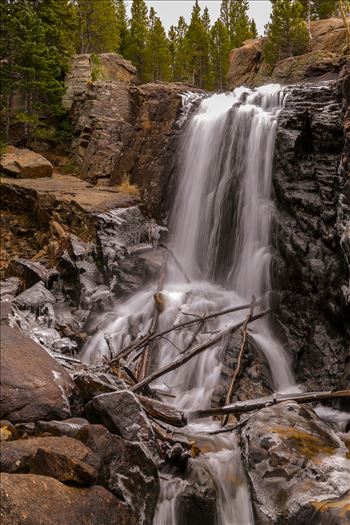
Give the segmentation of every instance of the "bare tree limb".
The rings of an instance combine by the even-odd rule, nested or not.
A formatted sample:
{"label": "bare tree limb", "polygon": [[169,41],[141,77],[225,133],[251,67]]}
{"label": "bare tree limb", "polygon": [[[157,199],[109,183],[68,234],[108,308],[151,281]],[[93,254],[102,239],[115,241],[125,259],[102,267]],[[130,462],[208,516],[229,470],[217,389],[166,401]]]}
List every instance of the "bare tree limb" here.
{"label": "bare tree limb", "polygon": [[[243,357],[246,345],[248,328],[248,324],[252,317],[253,316],[256,300],[255,296],[253,295],[251,304],[250,309],[245,322],[242,329],[242,340],[238,356],[236,368],[235,368],[227,393],[225,401],[225,406],[231,403],[234,391],[235,385],[236,380],[240,373],[242,365]],[[222,419],[221,425],[224,426],[227,424],[228,419],[228,415],[224,415]]]}
{"label": "bare tree limb", "polygon": [[[198,346],[194,348],[187,353],[170,364],[163,367],[159,369],[132,387],[131,391],[137,391],[147,384],[162,376],[169,372],[178,368],[187,362],[207,349],[211,347],[220,341],[224,335],[235,332],[237,330],[243,325],[245,321],[241,321],[241,322],[229,327],[221,332],[217,336]],[[265,316],[271,310],[267,310],[251,318],[249,322],[252,322]]]}
{"label": "bare tree limb", "polygon": [[172,250],[167,246],[163,244],[160,244],[158,245],[164,248],[165,248],[172,258],[176,266],[180,271],[183,275],[187,283],[189,283],[191,282],[189,277],[185,271],[182,267],[180,263]]}
{"label": "bare tree limb", "polygon": [[227,406],[195,411],[188,413],[188,421],[205,418],[213,416],[220,416],[224,414],[239,413],[244,413],[273,405],[285,401],[294,401],[298,403],[307,403],[342,398],[350,398],[350,390],[344,390],[340,391],[310,392],[303,393],[285,394],[276,394],[256,399],[243,401],[239,401]]}
{"label": "bare tree limb", "polygon": [[[142,348],[149,342],[154,341],[171,332],[198,323],[198,317],[185,322],[174,325],[172,327],[161,332],[152,334],[148,333],[121,350],[116,357],[111,360],[108,364],[112,365],[116,365],[121,358],[125,358],[132,352],[138,350]],[[228,308],[224,310],[211,313],[200,318],[204,321],[221,316],[228,314],[251,308],[250,307],[250,303],[242,305]],[[256,302],[257,305],[261,303],[261,300]]]}
{"label": "bare tree limb", "polygon": [[[163,304],[161,299],[160,294],[163,288],[165,279],[166,267],[168,256],[168,252],[166,252],[163,257],[163,259],[158,282],[157,291],[153,296],[154,300],[154,308],[152,320],[151,325],[149,331],[149,336],[157,330],[160,312],[162,311]],[[142,355],[140,365],[138,371],[138,380],[142,380],[147,375],[149,367],[150,359],[150,355],[151,347],[149,341]]]}
{"label": "bare tree limb", "polygon": [[[151,416],[173,426],[180,428],[185,426],[190,422],[199,419],[215,416],[222,416],[223,414],[240,413],[246,413],[274,405],[286,401],[294,401],[298,403],[309,403],[342,398],[350,398],[350,389],[338,391],[312,392],[284,394],[275,394],[261,398],[243,401],[239,401],[227,406],[189,412],[147,397],[136,395],[146,411]],[[234,430],[234,427],[227,427],[227,431]],[[214,433],[219,433],[222,431],[214,431]]]}

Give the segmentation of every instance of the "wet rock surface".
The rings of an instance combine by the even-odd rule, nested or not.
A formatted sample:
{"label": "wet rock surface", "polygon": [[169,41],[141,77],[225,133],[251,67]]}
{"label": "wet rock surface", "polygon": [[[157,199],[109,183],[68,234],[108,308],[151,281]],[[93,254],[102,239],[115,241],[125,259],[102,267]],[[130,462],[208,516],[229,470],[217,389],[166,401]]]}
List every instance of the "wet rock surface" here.
{"label": "wet rock surface", "polygon": [[39,345],[25,336],[17,329],[6,326],[1,326],[1,386],[2,390],[1,417],[9,419],[12,423],[59,418],[65,419],[70,416],[69,398],[73,389],[73,381],[61,365],[54,359]]}
{"label": "wet rock surface", "polygon": [[175,503],[175,511],[178,522],[182,525],[215,525],[218,523],[217,502],[217,495],[214,481],[203,468],[197,467],[193,473],[190,467],[187,476],[189,484],[185,486],[184,490],[177,496]]}
{"label": "wet rock surface", "polygon": [[103,425],[89,425],[80,431],[77,437],[97,454],[101,461],[98,482],[124,501],[129,507],[133,509],[137,517],[136,523],[151,525],[154,514],[159,492],[159,481],[157,468],[154,463],[145,453],[139,444],[130,442],[110,433]]}
{"label": "wet rock surface", "polygon": [[293,525],[307,523],[302,519],[303,512],[309,512],[310,504],[315,509],[322,506],[322,501],[342,496],[350,485],[350,462],[347,448],[330,426],[318,419],[313,410],[306,405],[300,406],[293,402],[286,402],[260,410],[251,417],[242,432],[244,458],[251,483],[254,507],[259,524]]}
{"label": "wet rock surface", "polygon": [[104,394],[94,397],[93,400],[86,405],[85,410],[87,417],[91,422],[103,424],[110,431],[119,435],[125,439],[141,443],[153,454],[157,454],[158,447],[155,435],[149,420],[140,403],[134,394],[129,391],[125,390],[119,392]]}
{"label": "wet rock surface", "polygon": [[343,373],[349,349],[350,311],[346,292],[349,274],[348,263],[342,249],[339,231],[344,235],[349,218],[349,209],[343,205],[348,190],[347,172],[339,167],[344,146],[342,97],[338,93],[334,82],[311,86],[296,86],[288,89],[287,99],[279,120],[276,143],[273,180],[277,210],[272,235],[274,261],[272,265],[272,282],[275,289],[273,307],[278,317],[280,333],[287,349],[294,358],[297,380],[306,384],[309,390],[318,390],[333,388]]}

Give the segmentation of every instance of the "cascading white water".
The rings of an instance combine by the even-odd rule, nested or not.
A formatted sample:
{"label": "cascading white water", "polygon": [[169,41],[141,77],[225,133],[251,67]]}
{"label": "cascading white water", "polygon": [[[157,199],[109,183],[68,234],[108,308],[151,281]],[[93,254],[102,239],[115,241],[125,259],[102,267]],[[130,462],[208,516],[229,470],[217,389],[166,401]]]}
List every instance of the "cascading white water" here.
{"label": "cascading white water", "polygon": [[[269,268],[270,264],[270,230],[273,205],[271,194],[271,177],[277,118],[283,103],[284,93],[278,85],[269,85],[252,92],[244,88],[236,89],[233,93],[216,95],[204,100],[189,125],[184,140],[183,160],[180,167],[181,181],[174,208],[174,230],[173,249],[185,270],[194,279],[216,279],[241,297],[249,301],[254,293],[258,298],[270,290]],[[277,390],[285,392],[295,387],[289,364],[282,348],[273,337],[265,321],[260,321],[256,340],[268,359]],[[178,280],[182,277],[178,272],[174,279]]]}
{"label": "cascading white water", "polygon": [[[277,86],[266,86],[253,91],[241,87],[232,93],[216,95],[202,100],[195,114],[187,124],[180,153],[179,187],[174,205],[172,223],[172,248],[190,278],[191,283],[186,283],[178,270],[172,268],[163,291],[164,309],[159,318],[159,331],[189,319],[188,315],[200,316],[249,301],[254,293],[258,298],[269,292],[270,240],[270,228],[273,205],[271,198],[271,175],[277,118],[283,103],[283,91]],[[203,446],[204,451],[200,456],[200,462],[216,486],[218,525],[247,525],[253,522],[249,492],[235,437],[231,434],[208,437],[208,430],[215,430],[218,424],[210,420],[197,424],[190,424],[184,431]],[[209,407],[214,390],[219,381],[222,366],[220,358],[224,344],[218,344],[190,361],[185,365],[161,377],[153,387],[171,393],[174,397],[171,402],[184,409],[196,409]],[[153,310],[153,289],[142,291],[118,307],[114,321],[108,319],[84,350],[82,357],[87,361],[95,360],[98,355],[108,351],[104,337],[106,331],[113,340],[113,347],[120,349],[138,334],[145,334],[150,326]],[[278,342],[274,338],[266,320],[261,320],[252,324],[254,338],[267,357],[276,389],[282,391],[296,388],[287,358]],[[173,478],[162,482],[161,494],[154,522],[155,525],[176,525],[181,522],[181,510],[177,509],[175,502],[187,483],[182,478]],[[187,330],[173,332],[153,349],[153,367],[157,368],[175,360],[193,340],[193,326]],[[212,333],[243,319],[246,314],[239,312],[207,321],[205,327],[195,335],[196,344],[206,341]],[[191,463],[195,472],[199,460],[194,458]]]}

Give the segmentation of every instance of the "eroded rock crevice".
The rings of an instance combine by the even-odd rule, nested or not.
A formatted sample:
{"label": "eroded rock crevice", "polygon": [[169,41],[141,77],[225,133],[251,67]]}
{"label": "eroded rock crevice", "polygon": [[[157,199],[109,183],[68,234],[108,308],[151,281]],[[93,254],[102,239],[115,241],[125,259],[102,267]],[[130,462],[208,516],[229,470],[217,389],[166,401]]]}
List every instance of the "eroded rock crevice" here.
{"label": "eroded rock crevice", "polygon": [[349,218],[347,200],[349,174],[342,158],[346,159],[348,144],[344,136],[347,125],[346,107],[347,101],[342,95],[341,88],[334,82],[315,85],[288,87],[285,106],[279,119],[273,176],[276,208],[272,238],[274,257],[272,268],[275,308],[284,342],[294,359],[297,379],[312,390],[335,387],[344,370],[349,348],[350,307],[347,294],[349,274],[349,267],[344,251],[347,241]]}

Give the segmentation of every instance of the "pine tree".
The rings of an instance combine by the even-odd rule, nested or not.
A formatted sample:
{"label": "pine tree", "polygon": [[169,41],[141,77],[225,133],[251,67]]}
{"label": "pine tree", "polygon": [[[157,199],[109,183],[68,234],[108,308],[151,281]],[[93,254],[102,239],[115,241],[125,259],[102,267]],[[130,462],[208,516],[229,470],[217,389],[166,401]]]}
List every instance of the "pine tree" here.
{"label": "pine tree", "polygon": [[183,81],[190,82],[190,75],[187,57],[186,54],[186,47],[187,45],[186,38],[188,27],[183,16],[181,16],[176,27],[172,26],[170,29],[168,36],[169,37],[172,68],[172,79],[175,81]]}
{"label": "pine tree", "polygon": [[213,26],[210,33],[211,41],[210,39],[211,59],[211,66],[213,74],[213,87],[217,90],[223,90],[226,86],[226,75],[228,70],[230,47],[229,34],[227,29],[221,19],[218,19]]}
{"label": "pine tree", "polygon": [[273,66],[279,61],[285,58],[298,55],[304,53],[308,47],[308,35],[305,20],[305,14],[303,6],[299,0],[272,0],[272,11],[269,24],[266,27],[266,33],[267,39],[264,52],[267,63]]}
{"label": "pine tree", "polygon": [[252,38],[256,38],[258,37],[258,33],[256,24],[254,19],[252,19],[251,24],[250,30],[251,32],[251,36]]}
{"label": "pine tree", "polygon": [[151,7],[149,15],[149,29],[147,39],[147,47],[145,75],[145,81],[163,80],[166,81],[170,79],[170,60],[171,60],[168,40],[163,26],[153,7]]}
{"label": "pine tree", "polygon": [[[11,123],[22,123],[24,131],[24,139],[27,144],[34,137],[53,136],[54,130],[50,125],[53,118],[64,115],[64,110],[61,104],[61,100],[64,90],[63,77],[69,66],[69,59],[74,50],[72,37],[74,29],[74,9],[68,0],[36,0],[35,3],[27,0],[18,0],[11,3],[1,3],[1,11],[2,29],[0,42],[1,64],[1,83],[2,87],[1,100],[1,109],[4,125],[4,134],[8,139]],[[15,112],[14,107],[14,94],[23,100],[23,110]]]}
{"label": "pine tree", "polygon": [[79,23],[79,39],[78,48],[80,53],[92,53],[115,52],[119,47],[118,36],[116,6],[113,0],[72,0],[76,7]]}
{"label": "pine tree", "polygon": [[202,17],[203,29],[203,36],[204,38],[202,43],[203,51],[203,64],[202,69],[203,81],[205,88],[209,90],[212,89],[212,76],[210,56],[210,34],[211,24],[209,12],[208,7],[205,7]]}
{"label": "pine tree", "polygon": [[185,51],[189,67],[190,76],[190,80],[194,85],[202,88],[206,88],[207,76],[207,67],[208,57],[207,36],[205,26],[201,16],[201,9],[197,0],[195,0],[192,12],[190,24],[187,32],[185,36]]}
{"label": "pine tree", "polygon": [[141,82],[144,82],[147,75],[146,69],[147,51],[148,21],[148,13],[147,6],[144,0],[133,0],[131,8],[130,31],[130,38],[129,45],[126,51],[126,58],[130,59],[136,67],[138,76]]}
{"label": "pine tree", "polygon": [[119,44],[118,45],[118,51],[123,57],[126,54],[129,43],[130,36],[129,33],[127,15],[125,0],[116,0],[116,17],[118,40]]}
{"label": "pine tree", "polygon": [[240,47],[245,40],[252,38],[251,23],[248,16],[248,11],[249,7],[248,0],[231,0],[231,25],[232,27],[231,44],[233,48]]}
{"label": "pine tree", "polygon": [[229,36],[231,49],[241,46],[244,41],[254,37],[252,30],[251,23],[249,19],[248,14],[249,5],[248,0],[222,0],[220,12],[220,19],[227,29],[229,33]]}
{"label": "pine tree", "polygon": [[171,81],[175,81],[176,77],[176,60],[177,44],[177,40],[176,35],[177,37],[176,29],[174,25],[172,25],[169,30],[168,33],[169,48],[170,58]]}
{"label": "pine tree", "polygon": [[339,15],[339,0],[311,0],[311,17],[314,19],[324,19]]}

